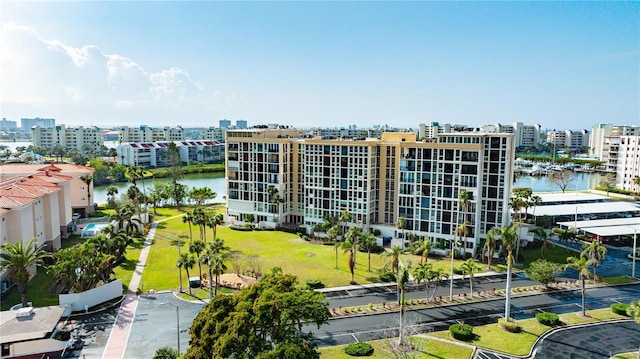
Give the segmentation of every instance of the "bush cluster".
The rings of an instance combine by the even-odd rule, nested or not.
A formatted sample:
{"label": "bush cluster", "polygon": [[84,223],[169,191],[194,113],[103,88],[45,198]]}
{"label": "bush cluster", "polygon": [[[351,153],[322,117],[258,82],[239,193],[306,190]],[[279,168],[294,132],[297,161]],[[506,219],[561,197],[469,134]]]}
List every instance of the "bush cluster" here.
{"label": "bush cluster", "polygon": [[[383,252],[384,252],[384,248],[381,246],[375,245],[371,247],[370,252],[373,254],[379,254]],[[361,252],[366,253],[368,252],[367,249],[361,246],[359,246],[358,249]]]}
{"label": "bush cluster", "polygon": [[544,325],[549,326],[555,326],[559,324],[560,322],[559,317],[557,314],[549,312],[542,312],[544,313],[540,313],[536,314],[536,318],[538,322]]}
{"label": "bush cluster", "polygon": [[251,231],[254,229],[251,227],[243,226],[233,225],[229,227],[233,230],[242,231]]}
{"label": "bush cluster", "polygon": [[379,279],[383,282],[392,282],[396,280],[396,277],[394,273],[389,272],[385,272],[385,273],[380,274]]}
{"label": "bush cluster", "polygon": [[512,319],[505,321],[503,317],[498,320],[498,326],[504,330],[511,333],[520,333],[522,330],[521,326],[515,321]]}
{"label": "bush cluster", "polygon": [[370,356],[374,353],[374,348],[369,344],[365,342],[360,342],[362,343],[354,343],[350,344],[345,347],[344,351],[347,355],[354,356]]}
{"label": "bush cluster", "polygon": [[628,316],[627,311],[627,307],[628,309],[629,305],[624,303],[615,303],[611,305],[610,308],[612,312],[619,315]]}
{"label": "bush cluster", "polygon": [[457,323],[450,326],[449,330],[452,337],[458,340],[466,341],[470,341],[474,338],[473,329],[472,325],[461,323]]}
{"label": "bush cluster", "polygon": [[318,289],[323,288],[326,286],[319,280],[307,280],[306,283],[307,286],[312,289]]}

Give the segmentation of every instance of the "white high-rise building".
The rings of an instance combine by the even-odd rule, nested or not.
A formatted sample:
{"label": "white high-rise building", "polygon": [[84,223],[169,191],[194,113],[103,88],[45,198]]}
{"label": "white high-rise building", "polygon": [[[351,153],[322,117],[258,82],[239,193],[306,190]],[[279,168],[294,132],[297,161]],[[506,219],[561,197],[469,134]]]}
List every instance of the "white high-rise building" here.
{"label": "white high-rise building", "polygon": [[[232,219],[243,220],[250,215],[260,223],[291,223],[310,227],[324,222],[326,217],[337,217],[344,209],[353,214],[353,224],[362,226],[366,230],[380,229],[382,236],[399,237],[407,231],[417,238],[427,238],[436,245],[444,245],[453,240],[455,230],[464,220],[468,222],[469,235],[466,240],[467,253],[476,253],[480,241],[492,227],[503,227],[509,223],[508,202],[513,181],[514,138],[512,134],[465,133],[442,134],[429,141],[417,141],[413,132],[383,133],[380,138],[350,139],[305,138],[303,131],[290,129],[227,130],[226,168],[228,215]],[[459,197],[463,190],[469,194],[469,205],[465,210],[461,207]],[[405,218],[405,230],[399,230],[396,226],[399,217]],[[273,200],[275,191],[284,202],[276,205]]]}
{"label": "white high-rise building", "polygon": [[636,182],[640,177],[640,135],[634,136],[622,136],[618,137],[619,142],[618,147],[616,174],[616,187],[625,190],[633,191],[640,194],[640,183],[636,184]]}
{"label": "white high-rise building", "polygon": [[601,159],[603,156],[605,141],[605,137],[615,136],[614,137],[625,135],[634,136],[640,135],[640,126],[637,125],[633,126],[619,126],[607,123],[598,123],[592,127],[591,135],[589,140],[590,156]]}
{"label": "white high-rise building", "polygon": [[31,127],[31,137],[34,146],[52,148],[59,145],[67,149],[74,149],[80,152],[93,151],[100,151],[103,144],[103,139],[101,130],[96,126],[87,128],[81,127],[65,127],[65,125],[58,125],[52,128],[45,128],[38,126]]}
{"label": "white high-rise building", "polygon": [[494,124],[481,126],[480,129],[482,132],[493,133],[510,133],[514,134],[515,147],[529,147],[536,146],[540,140],[540,125],[536,124],[532,125],[526,125],[521,122],[515,122],[510,125]]}

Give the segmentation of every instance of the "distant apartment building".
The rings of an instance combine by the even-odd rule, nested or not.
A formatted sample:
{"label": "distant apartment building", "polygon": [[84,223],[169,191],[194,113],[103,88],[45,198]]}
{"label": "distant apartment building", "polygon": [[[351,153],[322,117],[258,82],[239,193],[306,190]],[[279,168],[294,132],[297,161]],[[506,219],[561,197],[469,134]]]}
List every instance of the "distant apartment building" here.
{"label": "distant apartment building", "polygon": [[636,136],[640,135],[640,126],[636,125],[632,126],[622,126],[605,123],[598,123],[592,127],[591,135],[589,141],[590,156],[601,159],[605,150],[605,137],[632,136]]}
{"label": "distant apartment building", "polygon": [[[226,164],[228,216],[241,221],[251,214],[257,221],[287,223],[311,226],[324,222],[327,216],[339,216],[344,209],[353,214],[352,224],[362,226],[366,230],[380,229],[383,236],[401,236],[402,231],[395,226],[399,217],[405,218],[405,232],[411,232],[416,238],[427,238],[435,244],[451,242],[458,224],[468,221],[469,236],[466,240],[467,253],[475,253],[481,240],[491,228],[509,224],[508,201],[513,181],[514,140],[513,134],[461,133],[442,134],[434,141],[417,141],[414,133],[383,133],[380,139],[329,139],[321,137],[305,138],[302,130],[289,129],[227,130]],[[462,190],[470,192],[470,205],[464,212],[458,200]],[[267,190],[272,185],[284,202],[276,206]]]}
{"label": "distant apartment building", "polygon": [[132,166],[153,167],[162,167],[167,166],[167,156],[170,143],[175,142],[179,151],[181,162],[186,163],[192,161],[207,163],[221,162],[224,158],[224,145],[217,141],[201,140],[195,140],[193,141],[166,141],[130,143],[122,143],[116,147],[117,161],[120,164]]}
{"label": "distant apartment building", "polygon": [[22,118],[21,121],[21,128],[24,130],[28,130],[35,126],[39,126],[43,128],[51,128],[55,127],[55,119],[47,118],[41,118],[38,117],[34,118]]}
{"label": "distant apartment building", "polygon": [[247,129],[247,121],[245,120],[237,120],[236,123],[236,128],[239,129]]}
{"label": "distant apartment building", "polygon": [[204,130],[204,139],[207,140],[217,141],[223,143],[225,142],[225,140],[227,128],[219,127],[220,128],[210,127],[209,128]]}
{"label": "distant apartment building", "polygon": [[452,132],[452,125],[447,123],[448,124],[441,124],[438,122],[432,122],[428,124],[423,123],[419,125],[418,132],[418,139],[422,140],[423,139],[429,139],[436,138],[438,135]]}
{"label": "distant apartment building", "polygon": [[219,120],[219,126],[220,128],[224,128],[226,129],[231,127],[231,121],[229,120],[223,119],[225,120]]}
{"label": "distant apartment building", "polygon": [[617,164],[616,169],[616,187],[620,189],[632,191],[640,194],[640,184],[636,184],[634,181],[635,178],[640,178],[640,135],[631,136],[623,135],[624,136],[617,137],[618,141]]}
{"label": "distant apartment building", "polygon": [[7,131],[12,131],[17,129],[17,122],[15,121],[9,121],[5,119],[7,118],[2,118],[2,119],[0,122],[0,130]]}
{"label": "distant apartment building", "polygon": [[589,143],[589,132],[586,130],[573,131],[569,130],[557,131],[547,131],[547,143],[554,146],[558,148],[564,148],[578,150],[580,151],[587,147]]}
{"label": "distant apartment building", "polygon": [[527,125],[520,122],[515,122],[509,125],[496,124],[485,125],[480,127],[481,132],[494,133],[509,133],[514,134],[515,142],[515,147],[528,147],[537,146],[540,140],[540,125],[536,124],[532,125]]}
{"label": "distant apartment building", "polygon": [[354,126],[351,126],[347,128],[313,128],[307,133],[311,137],[319,137],[335,139],[349,139],[358,138],[362,139],[367,138],[380,138],[381,134],[386,131],[380,128],[358,128]]}
{"label": "distant apartment building", "polygon": [[168,127],[160,128],[154,128],[144,125],[137,127],[121,127],[118,132],[119,132],[118,141],[122,143],[127,143],[131,142],[135,143],[142,142],[171,141],[180,141],[184,140],[184,130],[180,126],[172,128]]}
{"label": "distant apartment building", "polygon": [[52,128],[46,128],[38,126],[31,127],[31,139],[34,146],[52,148],[59,145],[68,150],[73,149],[81,152],[92,151],[99,151],[104,143],[101,130],[97,127],[90,127],[86,128],[81,126],[68,128],[63,125],[57,125]]}

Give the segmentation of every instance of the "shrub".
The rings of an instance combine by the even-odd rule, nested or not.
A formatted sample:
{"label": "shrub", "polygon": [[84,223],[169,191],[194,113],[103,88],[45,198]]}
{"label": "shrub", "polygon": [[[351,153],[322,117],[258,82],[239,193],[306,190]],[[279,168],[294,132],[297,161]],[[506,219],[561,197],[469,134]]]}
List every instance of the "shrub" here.
{"label": "shrub", "polygon": [[374,229],[373,232],[374,236],[379,237],[381,235],[381,231],[378,229]]}
{"label": "shrub", "polygon": [[349,344],[345,347],[344,351],[347,355],[354,356],[370,356],[374,353],[374,348],[369,344],[365,342],[360,342],[362,343],[355,343]]}
{"label": "shrub", "polygon": [[498,326],[504,330],[511,333],[520,333],[522,330],[521,326],[515,321],[512,319],[507,320],[509,321],[505,321],[503,317],[498,320]]}
{"label": "shrub", "polygon": [[323,288],[326,286],[319,280],[308,280],[307,279],[306,284],[309,288],[316,289]]}
{"label": "shrub", "polygon": [[627,311],[627,307],[628,309],[629,305],[624,303],[615,303],[611,305],[610,308],[612,312],[619,315],[628,316]]}
{"label": "shrub", "polygon": [[458,340],[465,341],[469,341],[474,338],[473,329],[472,325],[461,323],[457,323],[450,326],[449,330],[452,337]]}
{"label": "shrub", "polygon": [[303,234],[301,235],[305,235],[309,234],[307,232],[307,228],[304,226],[300,226],[297,228],[297,232]]}
{"label": "shrub", "polygon": [[[375,245],[371,247],[370,252],[373,254],[379,254],[383,252],[384,252],[384,248],[381,246]],[[358,249],[360,252],[367,253],[367,251],[365,247],[359,246]]]}
{"label": "shrub", "polygon": [[549,326],[555,326],[559,324],[560,322],[558,315],[554,313],[548,312],[542,312],[544,313],[540,313],[536,314],[536,318],[538,322],[544,325]]}
{"label": "shrub", "polygon": [[389,272],[385,272],[380,275],[379,278],[382,282],[392,282],[396,280],[396,277],[394,273]]}
{"label": "shrub", "polygon": [[242,226],[233,225],[229,227],[233,230],[240,231],[251,231],[254,229],[250,227]]}

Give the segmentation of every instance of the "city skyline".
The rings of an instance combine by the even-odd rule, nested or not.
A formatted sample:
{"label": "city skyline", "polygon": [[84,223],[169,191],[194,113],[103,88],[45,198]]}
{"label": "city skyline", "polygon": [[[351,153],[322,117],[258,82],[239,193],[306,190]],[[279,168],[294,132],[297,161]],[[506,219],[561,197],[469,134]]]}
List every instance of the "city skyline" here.
{"label": "city skyline", "polygon": [[469,3],[411,2],[404,3],[280,2],[204,2],[2,2],[2,35],[0,45],[0,116],[15,121],[25,117],[50,117],[68,126],[133,126],[138,125],[200,127],[217,126],[220,119],[247,120],[251,125],[277,123],[299,127],[335,127],[384,125],[415,128],[421,123],[438,122],[477,126],[493,123],[541,124],[542,129],[589,129],[598,122],[632,125],[640,124],[640,4],[632,2],[528,3]]}

